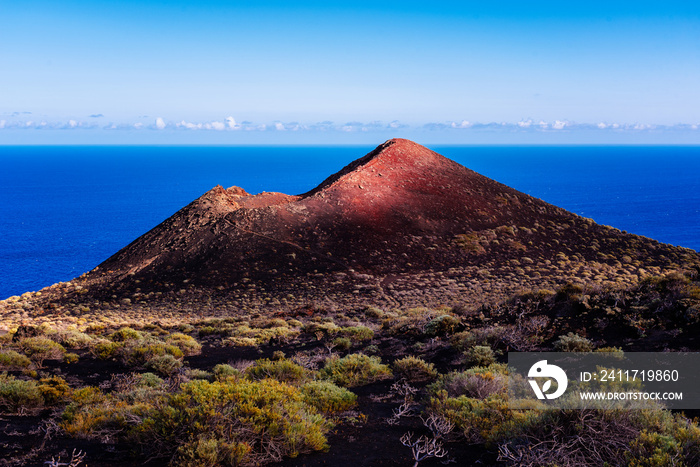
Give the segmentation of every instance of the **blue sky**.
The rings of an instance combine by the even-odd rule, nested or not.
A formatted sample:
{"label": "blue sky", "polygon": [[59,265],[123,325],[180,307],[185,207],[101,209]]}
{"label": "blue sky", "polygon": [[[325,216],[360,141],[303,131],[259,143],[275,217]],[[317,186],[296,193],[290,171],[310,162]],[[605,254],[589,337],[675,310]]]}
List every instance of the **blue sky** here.
{"label": "blue sky", "polygon": [[63,143],[212,143],[216,144],[372,142],[396,135],[433,143],[600,143],[700,143],[700,5],[695,2],[508,2],[396,2],[72,1],[0,0],[0,144]]}

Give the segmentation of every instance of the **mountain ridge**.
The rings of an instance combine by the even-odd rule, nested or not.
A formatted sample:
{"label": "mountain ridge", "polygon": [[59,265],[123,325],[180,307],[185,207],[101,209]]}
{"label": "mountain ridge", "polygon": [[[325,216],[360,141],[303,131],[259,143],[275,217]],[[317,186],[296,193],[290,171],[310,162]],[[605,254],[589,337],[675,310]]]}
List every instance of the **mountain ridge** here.
{"label": "mountain ridge", "polygon": [[92,302],[93,307],[108,308],[126,298],[148,308],[149,312],[173,308],[173,303],[185,304],[186,310],[202,309],[223,314],[243,309],[297,308],[320,302],[332,307],[374,304],[391,307],[453,305],[472,307],[497,302],[523,290],[555,289],[568,282],[596,287],[629,286],[649,275],[659,275],[700,263],[699,255],[691,250],[675,247],[600,225],[483,176],[410,140],[392,139],[344,167],[310,191],[297,195],[269,192],[252,195],[239,187],[214,187],[100,264],[97,268],[68,284],[67,288],[80,287],[79,293],[48,288],[40,307],[55,299],[52,309],[65,309],[61,302],[76,303]]}

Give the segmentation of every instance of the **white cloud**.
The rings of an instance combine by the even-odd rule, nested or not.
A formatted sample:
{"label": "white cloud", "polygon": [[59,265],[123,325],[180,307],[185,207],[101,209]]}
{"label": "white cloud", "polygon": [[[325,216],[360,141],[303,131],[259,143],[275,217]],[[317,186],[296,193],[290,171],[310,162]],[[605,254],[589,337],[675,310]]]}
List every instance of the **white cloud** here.
{"label": "white cloud", "polygon": [[224,123],[223,122],[215,121],[210,123],[211,129],[213,129],[219,131],[221,131],[225,129],[226,127]]}
{"label": "white cloud", "polygon": [[361,131],[364,124],[360,122],[352,121],[354,122],[348,122],[344,125],[340,127],[340,130],[344,132],[348,132]]}
{"label": "white cloud", "polygon": [[225,119],[226,124],[229,129],[236,130],[240,129],[241,127],[235,120],[232,116],[230,116]]}
{"label": "white cloud", "polygon": [[160,130],[168,129],[191,130],[264,132],[269,131],[314,133],[318,132],[359,133],[368,133],[392,131],[403,129],[416,130],[451,131],[457,133],[467,129],[471,132],[494,131],[500,132],[509,131],[524,133],[550,132],[564,129],[572,133],[590,131],[617,133],[675,132],[683,131],[696,135],[700,129],[700,123],[680,123],[673,125],[664,125],[641,123],[614,123],[603,121],[595,123],[577,123],[565,120],[544,121],[529,118],[507,122],[480,123],[466,120],[407,125],[395,120],[388,123],[380,121],[362,122],[354,121],[338,124],[329,121],[312,124],[294,121],[284,122],[278,120],[266,124],[258,122],[244,121],[239,122],[231,115],[219,121],[194,122],[182,120],[178,123],[165,121],[162,117],[138,117],[141,122],[127,121],[99,125],[95,119],[82,121],[76,119],[64,120],[26,120],[27,116],[19,115],[12,117],[0,114],[0,129],[48,129],[64,130],[68,129],[137,130],[145,129]]}
{"label": "white cloud", "polygon": [[179,129],[200,130],[211,130],[222,131],[233,127],[230,125],[234,125],[237,129],[240,128],[240,124],[238,126],[232,118],[230,122],[227,118],[226,123],[220,121],[216,121],[203,123],[198,123],[188,122],[184,120],[180,122],[175,124],[175,127]]}
{"label": "white cloud", "polygon": [[176,124],[176,127],[180,128],[181,127],[188,129],[200,129],[202,128],[202,124],[196,124],[188,122],[187,122],[183,120],[181,122]]}
{"label": "white cloud", "polygon": [[460,123],[454,122],[451,123],[451,127],[454,128],[464,129],[469,128],[472,126],[472,125],[473,124],[466,120],[464,120]]}

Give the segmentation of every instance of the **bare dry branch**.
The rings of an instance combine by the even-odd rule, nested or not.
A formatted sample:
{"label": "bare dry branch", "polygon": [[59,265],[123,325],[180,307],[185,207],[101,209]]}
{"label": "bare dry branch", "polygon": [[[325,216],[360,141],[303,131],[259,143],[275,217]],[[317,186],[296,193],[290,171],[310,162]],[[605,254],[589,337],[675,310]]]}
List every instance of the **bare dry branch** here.
{"label": "bare dry branch", "polygon": [[78,467],[83,461],[87,454],[80,450],[76,451],[74,448],[69,462],[61,462],[61,457],[53,458],[49,461],[43,463],[49,467]]}
{"label": "bare dry branch", "polygon": [[442,416],[432,413],[426,417],[421,416],[424,426],[430,430],[435,439],[443,439],[453,431],[454,427],[454,423]]}
{"label": "bare dry branch", "polygon": [[402,379],[403,380],[398,381],[391,386],[390,392],[401,398],[405,401],[409,401],[413,399],[418,390],[416,387],[410,385],[406,380]]}
{"label": "bare dry branch", "polygon": [[413,440],[413,432],[407,432],[401,437],[400,442],[405,446],[411,448],[415,462],[413,467],[417,467],[421,461],[431,457],[440,458],[445,457],[448,453],[443,447],[441,442],[434,438],[429,438],[425,436],[421,436],[415,440]]}

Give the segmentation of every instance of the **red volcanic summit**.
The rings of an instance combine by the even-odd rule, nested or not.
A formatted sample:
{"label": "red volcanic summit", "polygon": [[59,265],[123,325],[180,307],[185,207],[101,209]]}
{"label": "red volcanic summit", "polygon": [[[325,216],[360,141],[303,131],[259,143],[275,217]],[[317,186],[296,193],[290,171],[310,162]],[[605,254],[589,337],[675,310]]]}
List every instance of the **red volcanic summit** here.
{"label": "red volcanic summit", "polygon": [[494,298],[525,288],[540,288],[574,279],[585,282],[634,282],[642,272],[659,273],[683,261],[691,252],[603,226],[529,196],[480,175],[416,143],[394,138],[353,162],[309,192],[297,196],[266,192],[251,196],[241,188],[217,186],[105,261],[82,281],[92,296],[148,298],[187,291],[208,297],[224,297],[236,306],[301,305],[310,301],[356,302],[361,301],[406,305],[439,303]]}

